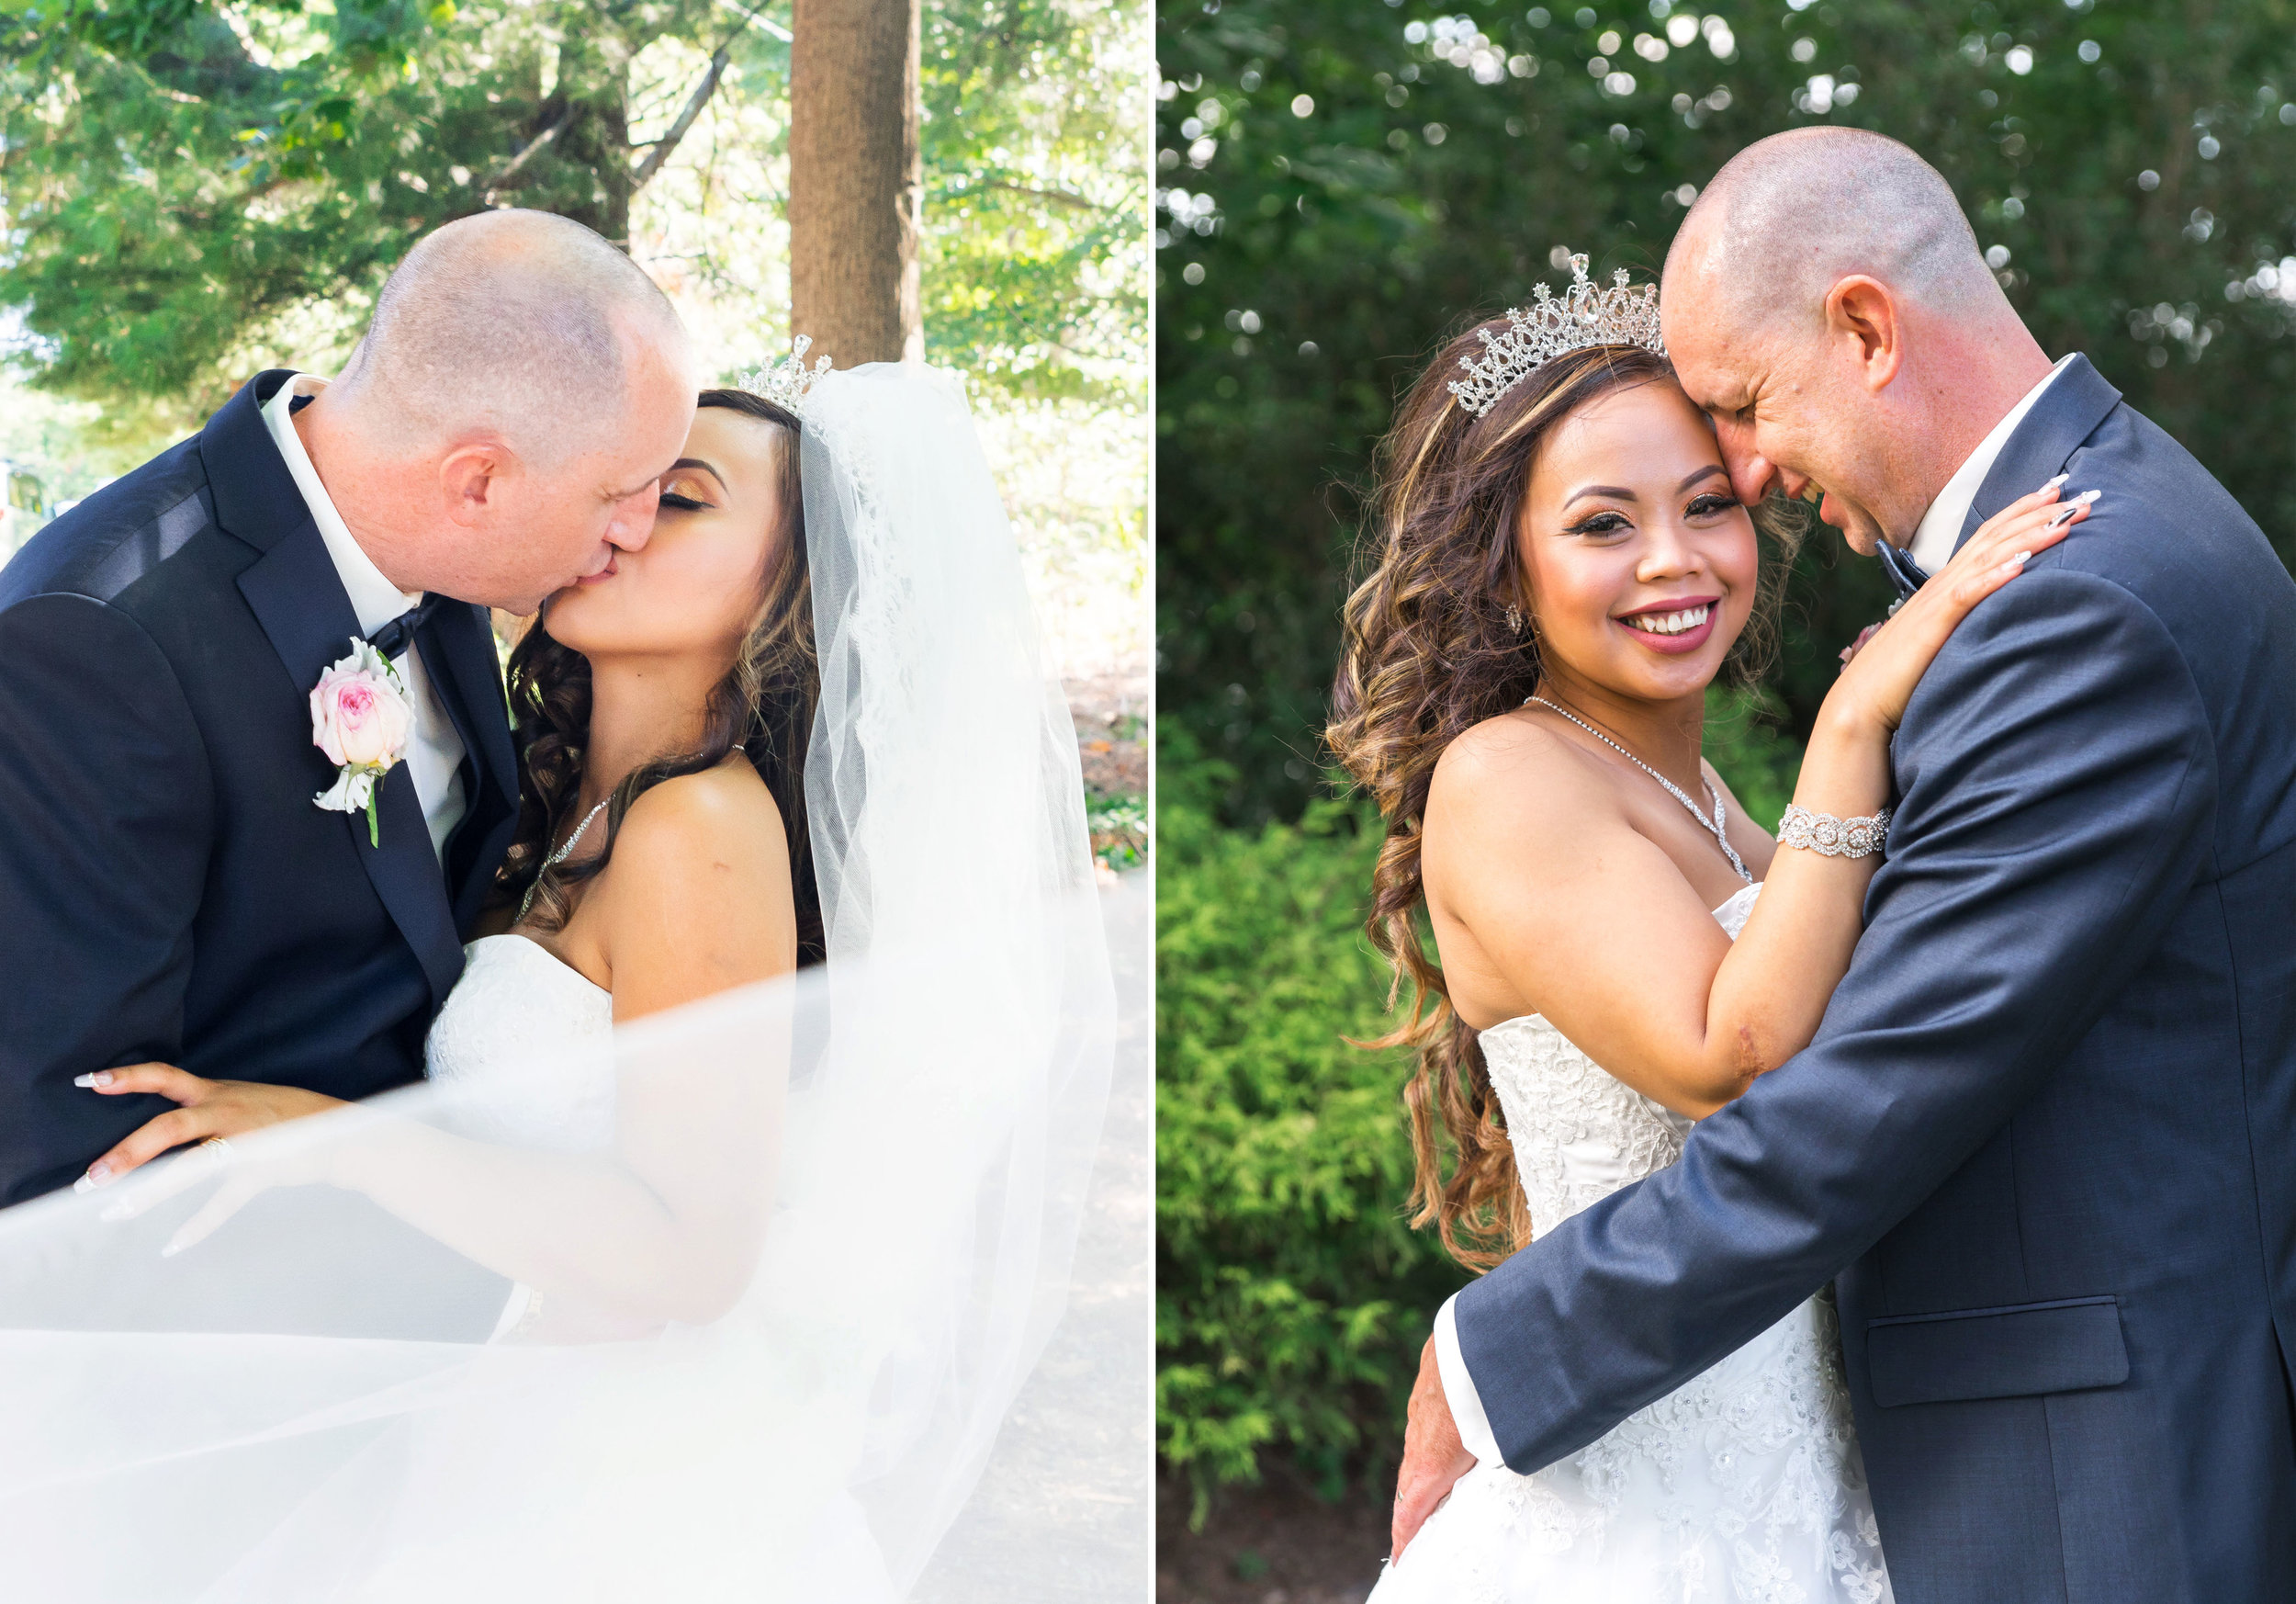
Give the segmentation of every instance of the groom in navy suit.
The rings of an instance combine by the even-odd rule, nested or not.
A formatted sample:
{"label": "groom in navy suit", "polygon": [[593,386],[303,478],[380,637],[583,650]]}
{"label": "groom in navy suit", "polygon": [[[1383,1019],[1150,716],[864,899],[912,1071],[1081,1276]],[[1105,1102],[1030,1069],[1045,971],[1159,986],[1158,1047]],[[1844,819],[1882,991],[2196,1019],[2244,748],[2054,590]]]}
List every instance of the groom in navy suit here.
{"label": "groom in navy suit", "polygon": [[1739,494],[1823,492],[1824,515],[1912,587],[1987,517],[2058,473],[2100,495],[2087,520],[1960,625],[1911,699],[1893,748],[1896,810],[1853,963],[1810,1046],[1696,1128],[1677,1165],[1560,1223],[1446,1306],[1416,1392],[1395,1521],[1399,1550],[1464,1468],[1487,1456],[1528,1474],[1567,1456],[1713,1364],[1834,1279],[1853,1405],[1886,1562],[1898,1604],[2267,1604],[2296,1591],[2296,587],[2257,526],[2209,473],[2077,356],[2052,366],[1998,289],[1945,181],[1901,144],[1828,127],[1781,135],[1742,152],[1699,198],[1671,252],[1662,292],[1665,336],[1684,388],[1712,416]]}
{"label": "groom in navy suit", "polygon": [[[381,292],[371,330],[340,380],[267,371],[248,383],[200,432],[58,518],[0,570],[0,1205],[73,1184],[117,1141],[172,1106],[155,1096],[98,1096],[73,1078],[143,1060],[165,1060],[206,1078],[288,1084],[354,1100],[421,1079],[424,1033],[461,971],[462,950],[518,818],[518,778],[488,604],[522,610],[650,534],[658,474],[679,455],[698,388],[675,311],[630,259],[577,223],[538,213],[499,211],[453,223],[418,243]],[[377,820],[317,807],[337,770],[313,742],[311,688],[358,638],[395,658],[414,714],[405,755],[380,781]]]}

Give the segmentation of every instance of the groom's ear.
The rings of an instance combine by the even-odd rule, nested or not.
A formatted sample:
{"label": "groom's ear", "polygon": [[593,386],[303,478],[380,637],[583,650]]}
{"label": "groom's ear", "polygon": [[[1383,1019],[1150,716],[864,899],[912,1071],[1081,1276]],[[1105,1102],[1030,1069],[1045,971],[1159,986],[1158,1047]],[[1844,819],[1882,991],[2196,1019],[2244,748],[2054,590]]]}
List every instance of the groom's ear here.
{"label": "groom's ear", "polygon": [[1905,331],[1896,297],[1885,283],[1865,275],[1852,275],[1837,281],[1827,297],[1825,310],[1829,343],[1857,368],[1861,380],[1871,392],[1879,393],[1895,378],[1904,359],[1903,339]]}
{"label": "groom's ear", "polygon": [[460,525],[475,525],[500,512],[506,480],[515,473],[515,460],[501,442],[480,436],[457,443],[441,459],[439,469],[442,491],[448,515]]}

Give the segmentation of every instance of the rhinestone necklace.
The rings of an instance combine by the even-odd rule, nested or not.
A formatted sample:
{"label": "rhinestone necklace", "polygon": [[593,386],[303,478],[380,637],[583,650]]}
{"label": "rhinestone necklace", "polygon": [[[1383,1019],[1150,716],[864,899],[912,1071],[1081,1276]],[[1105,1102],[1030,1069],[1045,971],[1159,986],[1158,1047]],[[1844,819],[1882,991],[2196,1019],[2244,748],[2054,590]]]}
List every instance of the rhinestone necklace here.
{"label": "rhinestone necklace", "polygon": [[538,890],[543,875],[567,858],[577,845],[592,821],[611,804],[611,795],[588,813],[564,844],[549,856],[526,892],[513,924],[523,922]]}
{"label": "rhinestone necklace", "polygon": [[1702,783],[1714,807],[1710,819],[1683,791],[1626,748],[1578,716],[1541,696],[1534,695],[1525,698],[1525,705],[1536,704],[1559,714],[1623,756],[1650,776],[1673,796],[1716,841],[1741,879],[1750,884],[1754,879],[1728,839],[1725,830],[1726,814],[1724,799],[1702,775]]}

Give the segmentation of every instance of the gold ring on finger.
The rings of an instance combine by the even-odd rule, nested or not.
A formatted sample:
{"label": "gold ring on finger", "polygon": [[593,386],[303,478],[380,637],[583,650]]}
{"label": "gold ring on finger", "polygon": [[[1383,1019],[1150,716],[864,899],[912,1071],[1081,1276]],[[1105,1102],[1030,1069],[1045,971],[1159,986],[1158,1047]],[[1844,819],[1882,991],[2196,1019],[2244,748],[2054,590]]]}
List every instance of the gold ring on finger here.
{"label": "gold ring on finger", "polygon": [[231,1145],[226,1138],[219,1135],[208,1137],[198,1145],[202,1150],[213,1150],[213,1156],[219,1161],[230,1162],[235,1156]]}

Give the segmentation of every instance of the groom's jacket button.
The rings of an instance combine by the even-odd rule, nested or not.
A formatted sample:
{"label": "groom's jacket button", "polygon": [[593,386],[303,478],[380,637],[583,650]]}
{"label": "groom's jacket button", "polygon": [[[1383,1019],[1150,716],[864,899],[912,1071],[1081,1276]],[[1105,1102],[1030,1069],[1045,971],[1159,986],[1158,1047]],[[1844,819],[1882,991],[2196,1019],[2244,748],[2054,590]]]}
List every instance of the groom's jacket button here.
{"label": "groom's jacket button", "polygon": [[2130,1370],[2116,1297],[2106,1295],[1997,1307],[1878,1317],[1866,1324],[1866,1355],[1872,1395],[1879,1406],[2020,1396],[2114,1386],[2126,1381]]}

